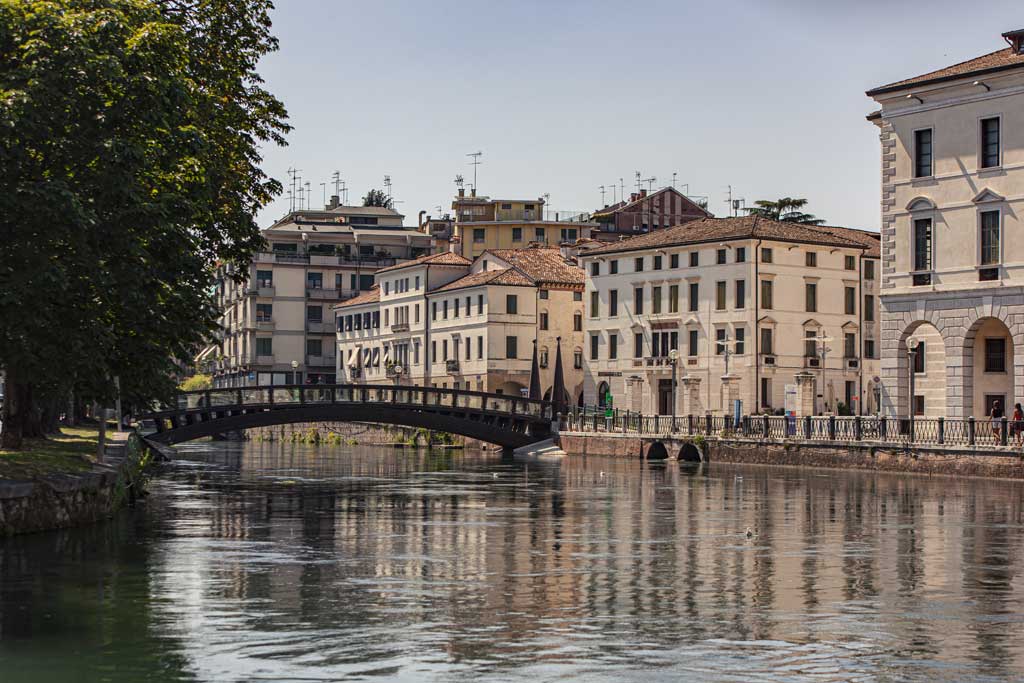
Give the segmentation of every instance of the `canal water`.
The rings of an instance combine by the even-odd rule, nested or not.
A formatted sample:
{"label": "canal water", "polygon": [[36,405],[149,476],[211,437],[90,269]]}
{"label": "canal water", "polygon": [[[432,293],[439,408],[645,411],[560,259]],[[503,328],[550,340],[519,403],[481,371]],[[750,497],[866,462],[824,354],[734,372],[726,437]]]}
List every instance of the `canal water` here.
{"label": "canal water", "polygon": [[714,465],[698,469],[601,458],[509,459],[497,454],[263,444],[181,446],[179,460],[155,477],[146,503],[105,525],[0,541],[0,681],[316,681],[339,680],[456,681],[1003,681],[1024,679],[1022,486],[1018,483],[815,470]]}

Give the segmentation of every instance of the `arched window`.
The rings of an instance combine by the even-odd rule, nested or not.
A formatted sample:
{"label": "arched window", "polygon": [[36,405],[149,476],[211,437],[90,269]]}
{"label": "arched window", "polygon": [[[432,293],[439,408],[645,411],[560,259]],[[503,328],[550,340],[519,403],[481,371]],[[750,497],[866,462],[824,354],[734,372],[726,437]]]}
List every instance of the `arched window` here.
{"label": "arched window", "polygon": [[548,349],[546,346],[540,348],[539,355],[539,365],[542,369],[548,367],[549,355]]}
{"label": "arched window", "polygon": [[598,387],[598,404],[600,407],[604,407],[608,404],[608,400],[610,397],[610,388],[608,382],[601,382]]}

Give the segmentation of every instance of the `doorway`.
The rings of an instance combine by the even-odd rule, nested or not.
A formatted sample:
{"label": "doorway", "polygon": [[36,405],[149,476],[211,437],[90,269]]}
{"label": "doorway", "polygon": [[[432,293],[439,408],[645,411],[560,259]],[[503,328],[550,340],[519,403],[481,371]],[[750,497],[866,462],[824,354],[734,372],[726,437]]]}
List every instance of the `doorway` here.
{"label": "doorway", "polygon": [[671,415],[672,411],[672,381],[669,379],[660,379],[658,382],[658,415]]}

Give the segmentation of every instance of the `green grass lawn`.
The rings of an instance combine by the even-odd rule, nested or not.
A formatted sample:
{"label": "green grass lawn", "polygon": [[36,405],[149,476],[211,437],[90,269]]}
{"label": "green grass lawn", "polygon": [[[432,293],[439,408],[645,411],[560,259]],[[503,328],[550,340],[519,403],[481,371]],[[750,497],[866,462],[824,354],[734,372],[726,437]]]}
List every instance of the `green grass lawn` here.
{"label": "green grass lawn", "polygon": [[47,475],[88,471],[93,465],[98,439],[98,427],[90,425],[75,428],[63,427],[61,434],[44,439],[26,439],[23,449],[17,451],[0,449],[0,479],[11,479],[28,480]]}

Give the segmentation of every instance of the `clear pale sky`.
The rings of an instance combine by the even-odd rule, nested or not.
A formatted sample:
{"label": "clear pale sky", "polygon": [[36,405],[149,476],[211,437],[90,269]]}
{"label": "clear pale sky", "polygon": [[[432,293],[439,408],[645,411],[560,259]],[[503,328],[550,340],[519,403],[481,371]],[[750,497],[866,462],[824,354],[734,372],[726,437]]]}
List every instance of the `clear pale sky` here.
{"label": "clear pale sky", "polygon": [[[294,164],[311,184],[314,207],[322,204],[321,184],[339,169],[355,204],[388,173],[406,225],[415,225],[418,210],[449,211],[456,173],[473,182],[467,152],[484,152],[479,170],[479,193],[498,198],[533,198],[549,192],[551,208],[566,211],[593,210],[601,205],[600,184],[609,187],[623,178],[629,193],[637,170],[663,187],[675,171],[692,195],[707,195],[715,215],[726,215],[727,186],[746,201],[792,195],[810,199],[808,210],[833,224],[877,230],[879,222],[879,152],[876,128],[863,118],[874,108],[864,90],[1006,47],[999,34],[1024,27],[1024,8],[1019,0],[987,0],[982,3],[945,0],[606,2],[512,0],[506,2],[279,0],[273,18],[281,49],[260,65],[269,88],[286,103],[294,128],[287,148],[266,148],[264,169],[287,185],[286,169]],[[260,214],[261,226],[288,211],[288,200],[283,196]]]}

